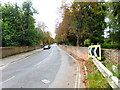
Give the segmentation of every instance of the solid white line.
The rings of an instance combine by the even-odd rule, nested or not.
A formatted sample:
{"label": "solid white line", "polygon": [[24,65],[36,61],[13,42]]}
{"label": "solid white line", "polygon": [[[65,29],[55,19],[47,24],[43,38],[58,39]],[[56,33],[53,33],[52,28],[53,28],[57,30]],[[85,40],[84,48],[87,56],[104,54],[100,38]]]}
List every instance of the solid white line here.
{"label": "solid white line", "polygon": [[1,84],[5,83],[6,82],[7,82],[15,77],[16,76],[12,76],[12,77],[0,83]]}
{"label": "solid white line", "polygon": [[[78,76],[79,74],[78,81],[78,88],[80,88],[80,85],[79,87],[80,84],[80,79],[81,81],[80,77],[81,77],[80,71],[80,67],[78,67],[79,69]],[[78,64],[79,66],[81,65],[79,64]]]}
{"label": "solid white line", "polygon": [[86,75],[87,77],[87,69],[85,65],[84,66],[84,67]]}
{"label": "solid white line", "polygon": [[10,63],[9,63],[7,64],[6,64],[0,67],[0,69],[2,69],[8,66]]}
{"label": "solid white line", "polygon": [[34,65],[35,67],[48,60],[49,58],[48,57],[50,57],[52,55],[53,51],[54,50],[52,50],[49,56],[41,61],[42,62],[37,63],[39,64]]}
{"label": "solid white line", "polygon": [[[80,78],[81,76],[79,70],[80,72],[78,65],[78,63],[77,64],[76,76],[75,83],[75,87],[74,85],[75,89],[79,87],[78,83],[78,81],[80,85]],[[57,46],[58,49],[61,50],[73,59],[73,60],[79,62],[77,60],[70,55],[66,52]]]}
{"label": "solid white line", "polygon": [[77,88],[78,78],[78,73],[77,75],[78,71],[78,63],[77,65],[76,75],[75,84],[75,88]]}
{"label": "solid white line", "polygon": [[79,84],[80,86],[80,82],[81,78],[80,80],[81,74],[80,73],[79,62],[77,65],[77,71],[76,69],[77,72],[75,84],[75,88],[80,88]]}

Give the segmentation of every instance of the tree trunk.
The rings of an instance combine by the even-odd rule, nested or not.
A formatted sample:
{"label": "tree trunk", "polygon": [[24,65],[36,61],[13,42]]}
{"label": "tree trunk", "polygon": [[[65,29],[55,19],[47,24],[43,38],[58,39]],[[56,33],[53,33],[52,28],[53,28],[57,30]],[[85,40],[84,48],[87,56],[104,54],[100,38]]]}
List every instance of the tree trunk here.
{"label": "tree trunk", "polygon": [[82,47],[84,47],[84,41],[82,39]]}
{"label": "tree trunk", "polygon": [[77,40],[76,45],[79,46],[80,44],[79,39],[79,35],[77,33],[76,37],[77,35]]}

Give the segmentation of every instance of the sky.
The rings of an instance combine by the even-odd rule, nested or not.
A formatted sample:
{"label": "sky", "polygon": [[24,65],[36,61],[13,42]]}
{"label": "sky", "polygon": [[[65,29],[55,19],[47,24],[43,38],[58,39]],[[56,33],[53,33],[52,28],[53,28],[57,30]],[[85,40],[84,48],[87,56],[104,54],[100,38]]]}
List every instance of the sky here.
{"label": "sky", "polygon": [[[61,5],[61,3],[63,0],[33,0],[29,0],[32,1],[33,5],[33,7],[37,10],[39,14],[35,14],[34,17],[36,20],[36,24],[39,22],[44,22],[48,28],[46,28],[46,30],[51,32],[53,39],[55,36],[55,31],[56,19],[60,17],[60,14],[58,14],[58,9]],[[5,3],[9,2],[15,4],[13,3],[17,3],[20,7],[24,1],[27,1],[25,0],[1,0],[1,4],[3,5]],[[70,1],[68,0],[64,0],[65,1]]]}

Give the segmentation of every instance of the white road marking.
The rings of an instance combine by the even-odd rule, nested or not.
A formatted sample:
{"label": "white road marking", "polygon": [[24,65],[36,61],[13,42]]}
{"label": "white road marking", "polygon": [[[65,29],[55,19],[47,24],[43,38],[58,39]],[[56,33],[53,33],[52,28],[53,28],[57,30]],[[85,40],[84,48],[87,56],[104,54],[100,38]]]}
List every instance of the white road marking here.
{"label": "white road marking", "polygon": [[[78,73],[79,77],[78,75],[78,88],[80,88],[80,85],[79,87],[80,84],[80,79],[81,81],[80,77],[81,77],[80,71],[80,67],[78,67],[79,72]],[[79,66],[81,65],[79,64],[78,64]]]}
{"label": "white road marking", "polygon": [[41,61],[42,62],[37,63],[39,64],[34,65],[35,67],[48,60],[49,58],[48,57],[50,57],[52,55],[53,51],[54,50],[52,50],[49,56]]}
{"label": "white road marking", "polygon": [[81,81],[80,77],[81,79],[80,69],[79,65],[80,66],[78,61],[66,52],[57,46],[58,49],[61,50],[69,56],[74,60],[78,62],[77,67],[76,73],[75,86],[74,85],[75,89],[78,88],[79,89],[80,88],[79,84],[80,86],[80,79]]}
{"label": "white road marking", "polygon": [[80,84],[80,79],[81,81],[80,77],[81,77],[80,71],[79,64],[78,62],[77,67],[76,73],[77,73],[75,81],[75,88],[80,88],[80,85],[79,87]]}
{"label": "white road marking", "polygon": [[75,88],[77,88],[78,78],[78,73],[77,75],[78,71],[78,63],[77,65],[76,75],[75,84]]}
{"label": "white road marking", "polygon": [[1,70],[9,65],[11,63],[6,63],[8,64],[5,64],[1,66],[0,67]]}
{"label": "white road marking", "polygon": [[50,83],[50,81],[46,79],[42,80],[41,81],[46,84],[49,83]]}
{"label": "white road marking", "polygon": [[87,77],[87,69],[85,65],[84,66],[84,67],[86,75]]}
{"label": "white road marking", "polygon": [[[81,77],[79,68],[79,64],[77,64],[76,76],[75,81],[75,87],[74,85],[75,89],[77,88],[81,88],[79,87],[80,81],[80,77]],[[61,50],[69,56],[74,60],[77,62],[78,62],[78,61],[66,52],[57,46],[58,49]]]}
{"label": "white road marking", "polygon": [[12,77],[0,83],[0,85],[6,82],[7,82],[15,77],[16,76],[12,76]]}

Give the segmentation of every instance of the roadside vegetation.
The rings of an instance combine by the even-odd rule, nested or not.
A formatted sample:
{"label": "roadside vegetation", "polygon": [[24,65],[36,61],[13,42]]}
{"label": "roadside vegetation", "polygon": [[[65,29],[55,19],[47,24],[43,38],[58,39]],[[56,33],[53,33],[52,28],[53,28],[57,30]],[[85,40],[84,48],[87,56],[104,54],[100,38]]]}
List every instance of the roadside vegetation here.
{"label": "roadside vegetation", "polygon": [[[59,44],[65,45],[78,46],[87,47],[92,44],[94,45],[99,44],[103,47],[101,48],[116,49],[120,49],[120,2],[74,2],[70,4],[65,4],[63,3],[60,9],[60,11],[64,12],[62,14],[62,21],[60,17],[61,22],[58,22],[56,25],[56,42]],[[108,82],[106,81],[107,77],[104,77],[91,60],[89,60],[87,64],[86,62],[87,71],[88,69],[87,82],[87,88],[103,88],[112,89]],[[111,60],[104,60],[103,63],[113,74],[119,78],[120,76],[118,71],[117,73],[112,70],[112,66],[114,65],[118,68],[118,64],[116,64]]]}
{"label": "roadside vegetation", "polygon": [[37,10],[32,6],[32,2],[28,1],[25,1],[22,5],[21,7],[17,5],[17,3],[15,4],[7,3],[1,6],[0,8],[2,12],[2,19],[0,21],[0,25],[2,25],[2,45],[3,47],[14,46],[27,46],[42,45],[49,44],[53,42],[54,41],[52,37],[51,36],[50,32],[46,31],[44,30],[46,29],[42,29],[46,26],[43,22],[38,23],[38,25],[35,25],[36,23],[34,18],[33,17],[34,14],[38,14]]}
{"label": "roadside vegetation", "polygon": [[93,60],[88,60],[88,62],[86,64],[87,69],[88,73],[87,78],[87,88],[103,88],[112,89],[110,85],[109,84],[106,79],[108,78],[103,77],[103,76],[99,70],[97,68],[92,61]]}
{"label": "roadside vegetation", "polygon": [[[102,61],[102,64],[105,65],[106,68],[109,69],[113,73],[113,76],[116,76],[117,78],[120,79],[120,71],[119,71],[118,66],[119,64],[110,59],[105,59],[104,61]],[[114,68],[113,66],[115,66]],[[115,68],[116,67],[116,68]]]}
{"label": "roadside vegetation", "polygon": [[[63,13],[62,16],[62,21],[56,25],[56,40],[58,43],[59,44],[63,44],[77,46],[88,46],[92,44],[101,44],[102,48],[115,49],[120,49],[120,12],[119,6],[120,8],[120,2],[83,2],[74,2],[70,5],[68,5],[63,3],[60,9]],[[108,28],[110,29],[107,29]]]}

